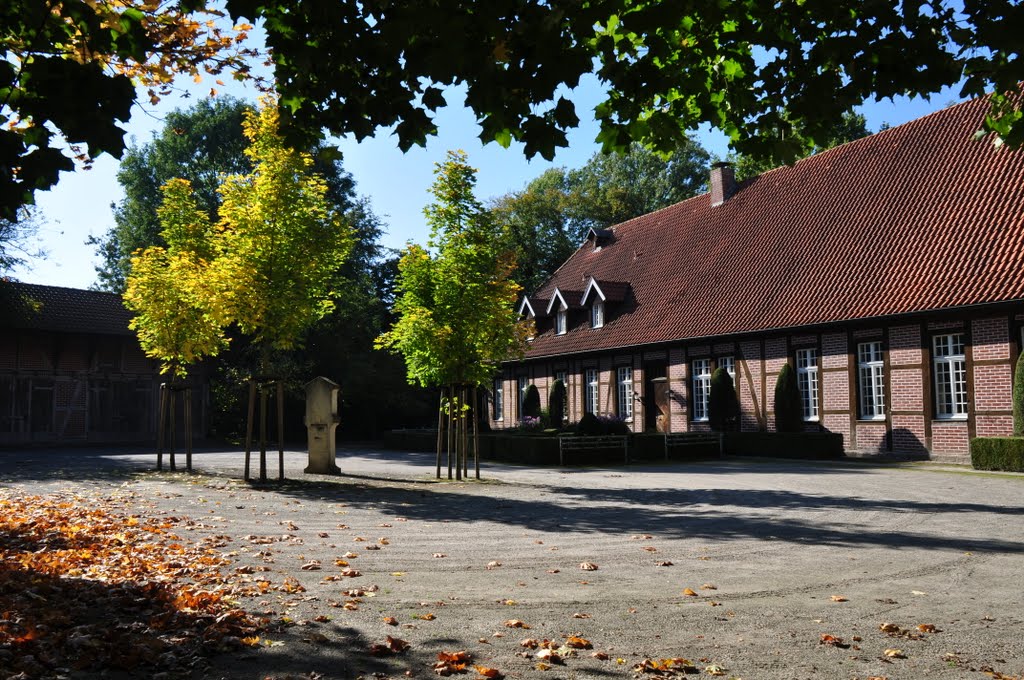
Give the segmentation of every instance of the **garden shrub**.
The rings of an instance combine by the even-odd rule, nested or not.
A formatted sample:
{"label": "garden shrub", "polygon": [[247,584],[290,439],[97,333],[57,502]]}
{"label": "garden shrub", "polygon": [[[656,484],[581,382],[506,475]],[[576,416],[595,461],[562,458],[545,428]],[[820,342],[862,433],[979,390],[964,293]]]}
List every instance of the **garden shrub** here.
{"label": "garden shrub", "polygon": [[551,387],[549,398],[549,405],[550,427],[561,428],[564,422],[565,412],[566,390],[564,383],[560,380],[555,380]]}
{"label": "garden shrub", "polygon": [[735,425],[739,414],[739,407],[732,378],[724,368],[717,368],[712,374],[710,381],[710,391],[708,401],[708,409],[709,423],[712,430],[719,432],[735,429]]}
{"label": "garden shrub", "polygon": [[996,470],[1020,472],[1024,472],[1024,437],[978,437],[970,440],[970,448],[972,467],[982,470]]}
{"label": "garden shrub", "polygon": [[790,364],[785,363],[778,376],[775,387],[775,408],[776,430],[780,432],[800,432],[803,428],[803,409],[802,400],[794,370]]}
{"label": "garden shrub", "polygon": [[1022,352],[1017,361],[1014,378],[1012,396],[1013,419],[1014,425],[1014,436],[1020,437],[1024,435],[1024,352]]}
{"label": "garden shrub", "polygon": [[631,434],[628,424],[622,419],[616,416],[599,416],[598,419],[602,430],[601,434],[606,435],[627,435]]}
{"label": "garden shrub", "polygon": [[603,425],[593,413],[585,413],[576,426],[575,430],[577,435],[584,436],[597,436],[603,434]]}
{"label": "garden shrub", "polygon": [[536,386],[531,383],[526,388],[523,395],[522,408],[523,417],[539,418],[541,414],[541,405],[539,392]]}

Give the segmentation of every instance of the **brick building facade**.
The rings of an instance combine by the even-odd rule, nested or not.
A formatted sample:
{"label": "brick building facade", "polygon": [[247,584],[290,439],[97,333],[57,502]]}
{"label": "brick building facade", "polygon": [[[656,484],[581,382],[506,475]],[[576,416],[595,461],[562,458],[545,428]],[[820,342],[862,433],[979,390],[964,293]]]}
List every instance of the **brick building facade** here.
{"label": "brick building facade", "polygon": [[1024,325],[1024,153],[996,149],[988,140],[971,140],[988,106],[984,101],[965,103],[736,184],[725,165],[713,168],[710,193],[590,235],[576,253],[519,309],[538,326],[524,360],[506,364],[492,391],[491,425],[498,428],[516,425],[521,417],[519,396],[527,383],[538,385],[544,403],[556,377],[566,382],[569,420],[576,421],[587,411],[626,419],[634,431],[686,431],[707,429],[707,396],[711,371],[722,366],[732,374],[741,408],[741,430],[774,430],[774,383],[785,362],[795,367],[802,394],[806,429],[842,433],[847,450],[966,456],[970,437],[1012,433],[1011,383]]}
{"label": "brick building facade", "polygon": [[[2,281],[0,285],[0,445],[54,443],[141,441],[155,439],[159,384],[165,380],[158,374],[158,364],[144,355],[133,332],[129,330],[130,313],[122,306],[120,296],[101,292]],[[194,419],[198,433],[205,431],[205,389],[199,389]]]}

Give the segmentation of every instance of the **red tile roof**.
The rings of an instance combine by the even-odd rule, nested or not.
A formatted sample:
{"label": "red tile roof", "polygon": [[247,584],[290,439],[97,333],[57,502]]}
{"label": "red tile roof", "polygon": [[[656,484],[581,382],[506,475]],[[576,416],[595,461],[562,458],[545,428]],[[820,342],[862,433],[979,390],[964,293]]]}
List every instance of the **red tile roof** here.
{"label": "red tile roof", "polygon": [[748,333],[1024,299],[1024,153],[995,148],[989,139],[973,140],[989,104],[980,100],[958,105],[769,172],[741,184],[732,198],[713,208],[707,193],[615,226],[613,241],[598,248],[586,241],[532,297],[549,300],[556,287],[561,290],[582,290],[591,279],[629,283],[625,301],[608,306],[605,327],[592,330],[581,313],[571,314],[569,333],[557,337],[548,327],[531,343],[527,358],[681,340]]}
{"label": "red tile roof", "polygon": [[0,303],[0,328],[18,328],[73,333],[89,333],[113,335],[134,335],[128,327],[132,315],[123,305],[120,295],[105,292],[5,281],[0,281],[2,299]]}

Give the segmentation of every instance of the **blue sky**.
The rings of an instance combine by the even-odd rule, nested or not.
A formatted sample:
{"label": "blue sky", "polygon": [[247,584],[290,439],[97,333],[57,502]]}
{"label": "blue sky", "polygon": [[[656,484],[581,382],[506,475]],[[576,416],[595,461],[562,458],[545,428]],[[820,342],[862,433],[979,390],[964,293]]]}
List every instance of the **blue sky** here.
{"label": "blue sky", "polygon": [[[519,145],[504,149],[496,144],[482,145],[477,137],[480,131],[471,112],[458,105],[462,98],[449,96],[450,106],[438,115],[439,135],[429,141],[425,148],[415,148],[404,154],[397,149],[396,139],[385,130],[359,144],[341,139],[345,168],[354,175],[359,193],[370,197],[375,212],[383,217],[387,232],[383,240],[384,246],[400,248],[410,241],[424,243],[428,232],[422,213],[432,181],[434,165],[452,148],[467,151],[471,163],[478,169],[477,195],[482,201],[520,188],[551,166],[579,167],[599,148],[593,141],[598,131],[589,113],[600,98],[600,86],[593,80],[584,82],[572,95],[582,125],[569,136],[570,144],[549,163],[539,158],[527,161]],[[96,281],[94,248],[84,243],[90,235],[101,236],[113,223],[111,205],[124,197],[116,178],[118,161],[103,155],[90,170],[64,174],[54,190],[36,194],[42,220],[39,237],[49,256],[13,273],[16,278],[32,283],[87,288]],[[882,123],[897,125],[938,110],[957,100],[956,91],[949,90],[927,100],[903,100],[869,103],[862,108],[870,129],[877,130]],[[136,106],[127,130],[141,144],[162,126],[162,115],[175,108],[185,107],[207,92],[212,83],[188,84],[192,99],[167,98],[156,108]],[[694,135],[713,154],[724,156],[728,151],[723,134],[705,129]],[[227,92],[254,101],[254,91],[236,87]]]}

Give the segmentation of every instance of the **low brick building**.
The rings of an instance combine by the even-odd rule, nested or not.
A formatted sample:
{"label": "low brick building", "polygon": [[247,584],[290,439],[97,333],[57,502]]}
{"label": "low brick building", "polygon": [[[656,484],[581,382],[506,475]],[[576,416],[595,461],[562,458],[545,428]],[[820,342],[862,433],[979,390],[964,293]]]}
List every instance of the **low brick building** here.
{"label": "low brick building", "polygon": [[[157,363],[144,356],[134,333],[127,327],[132,315],[123,307],[120,296],[103,292],[0,281],[0,445],[39,443],[76,443],[154,440],[156,429],[156,414],[161,378]],[[205,389],[199,389],[195,413],[196,431],[204,431]]]}
{"label": "low brick building", "polygon": [[774,384],[781,367],[788,362],[797,370],[807,428],[842,433],[847,450],[966,456],[971,436],[1011,434],[1011,381],[1024,327],[1024,154],[997,148],[987,139],[973,140],[989,105],[978,100],[958,105],[736,184],[730,166],[713,168],[710,192],[604,230],[595,231],[540,289],[521,302],[520,312],[535,319],[538,329],[524,360],[507,364],[492,390],[491,425],[498,428],[516,425],[520,417],[518,396],[529,382],[538,385],[545,405],[550,384],[559,377],[567,384],[569,419],[575,421],[587,411],[626,419],[633,430],[683,431],[707,429],[707,401],[711,371],[724,366],[733,376],[742,411],[742,430],[774,430]]}

